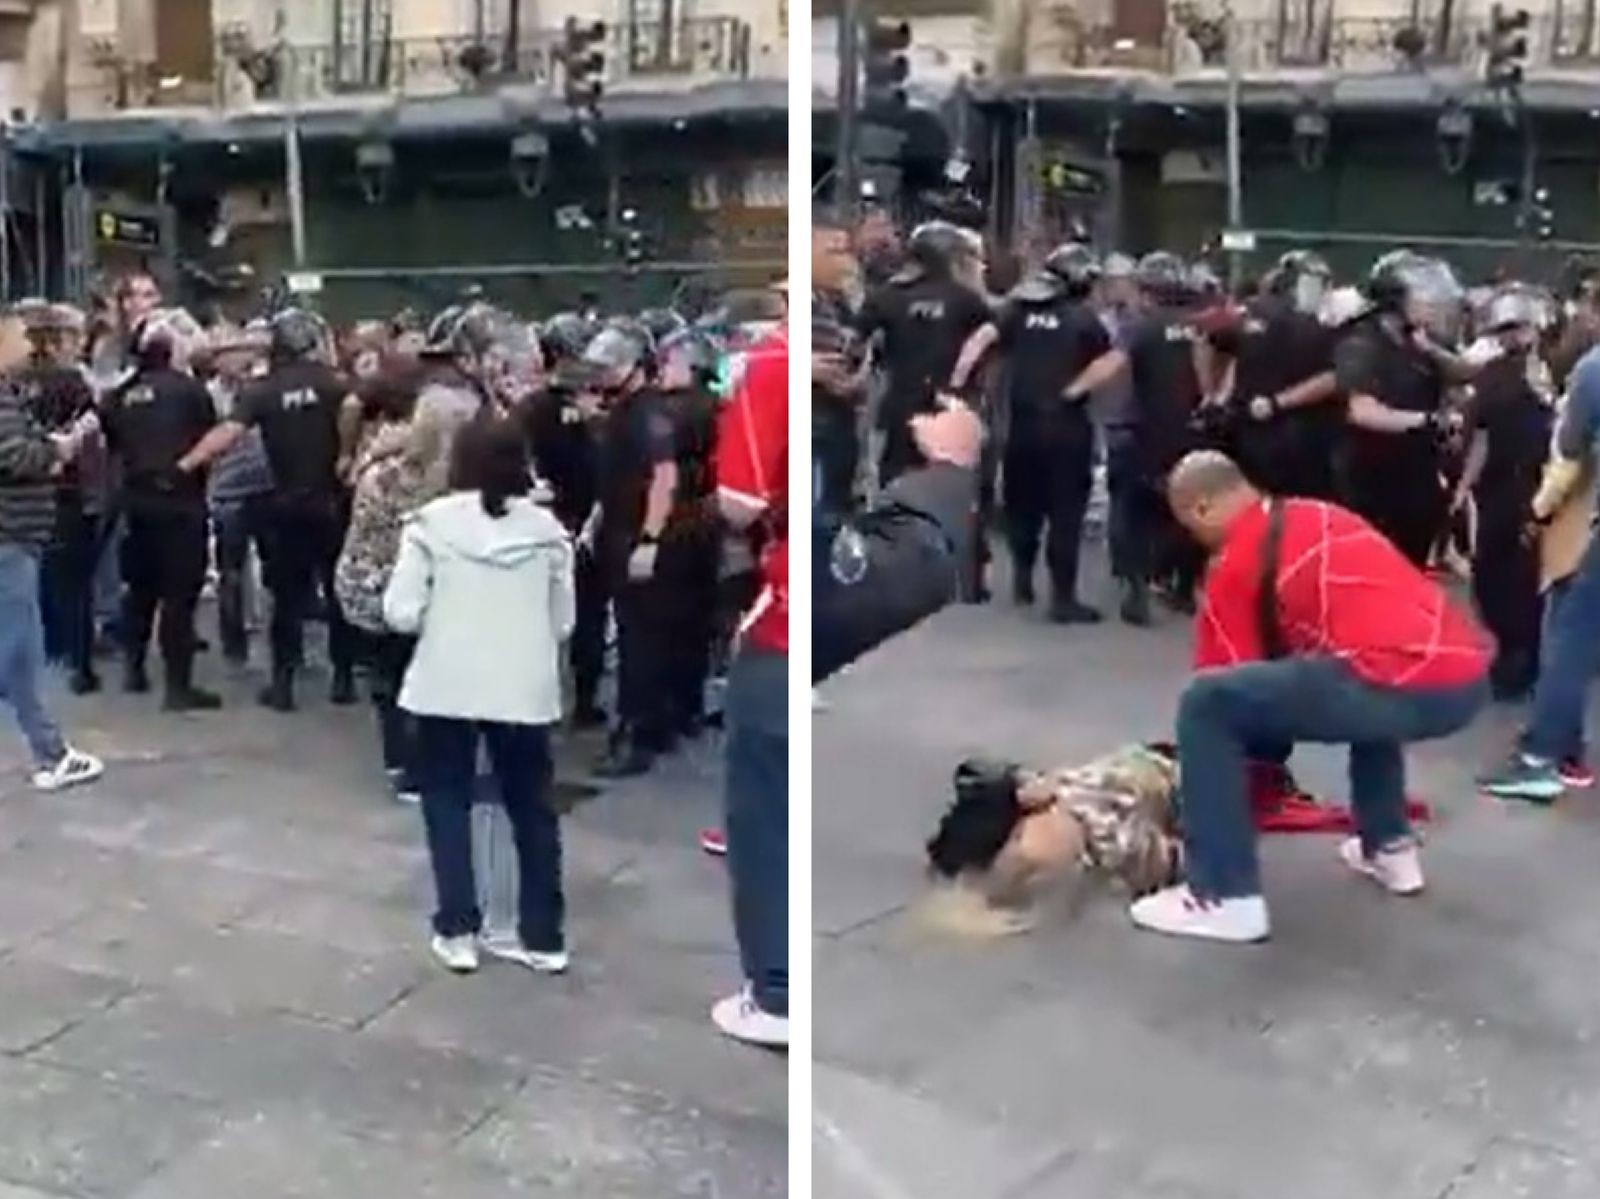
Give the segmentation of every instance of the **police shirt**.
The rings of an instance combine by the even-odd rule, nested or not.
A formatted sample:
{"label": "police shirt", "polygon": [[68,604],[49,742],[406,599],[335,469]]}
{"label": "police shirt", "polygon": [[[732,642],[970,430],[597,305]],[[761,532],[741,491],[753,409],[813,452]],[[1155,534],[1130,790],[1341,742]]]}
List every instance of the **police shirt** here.
{"label": "police shirt", "polygon": [[992,316],[984,298],[957,281],[926,278],[909,283],[890,285],[871,294],[860,315],[857,326],[865,337],[882,331],[888,383],[880,414],[880,426],[886,429],[898,427],[915,414],[933,410],[936,394],[945,387],[966,340]]}
{"label": "police shirt", "polygon": [[198,443],[215,423],[214,408],[208,390],[191,376],[169,369],[141,372],[112,392],[102,404],[100,417],[109,447],[123,467],[123,490],[130,506],[138,508],[204,507],[205,483],[202,472],[182,473],[176,465]]}
{"label": "police shirt", "polygon": [[1488,364],[1476,378],[1467,417],[1473,429],[1487,434],[1488,456],[1476,490],[1487,503],[1506,506],[1518,520],[1524,517],[1540,482],[1552,431],[1553,413],[1529,383],[1526,375],[1527,359],[1519,355],[1508,355]]}
{"label": "police shirt", "polygon": [[1187,311],[1165,307],[1152,312],[1136,324],[1129,337],[1127,349],[1132,389],[1130,411],[1145,469],[1163,475],[1195,444],[1189,423],[1202,395],[1194,361],[1194,347],[1202,334]]}
{"label": "police shirt", "polygon": [[244,387],[232,418],[250,427],[259,428],[276,484],[276,494],[280,499],[317,500],[335,497],[339,490],[337,467],[340,450],[339,413],[349,389],[339,375],[324,363],[304,362],[283,366]]}
{"label": "police shirt", "polygon": [[1063,297],[1047,303],[1008,302],[998,315],[999,346],[1009,359],[1009,393],[1012,431],[1040,429],[1065,416],[1087,420],[1085,402],[1065,399],[1066,388],[1090,364],[1112,348],[1110,336],[1100,317],[1083,301]]}
{"label": "police shirt", "polygon": [[[1370,318],[1358,324],[1337,346],[1334,358],[1338,385],[1343,395],[1368,394],[1390,408],[1407,412],[1431,413],[1441,409],[1446,383],[1437,361],[1416,345],[1393,336],[1378,318]],[[1431,430],[1423,429],[1399,434],[1383,433],[1349,426],[1346,441],[1351,467],[1366,472],[1434,462],[1438,457],[1437,440]]]}
{"label": "police shirt", "polygon": [[595,423],[585,418],[570,392],[562,388],[551,387],[529,399],[522,409],[523,425],[531,459],[540,478],[549,483],[554,492],[552,510],[572,534],[582,528],[598,497],[598,450]]}
{"label": "police shirt", "polygon": [[600,454],[599,487],[603,513],[598,547],[603,555],[624,556],[631,551],[643,527],[648,491],[657,466],[674,461],[676,452],[672,418],[662,395],[648,389],[620,399],[606,416]]}
{"label": "police shirt", "polygon": [[[1333,369],[1336,332],[1277,296],[1252,302],[1232,326],[1235,372],[1233,392],[1236,404],[1243,405],[1256,397],[1272,397]],[[1344,423],[1344,409],[1330,397],[1328,401],[1281,412],[1266,424],[1245,423],[1244,437],[1278,453],[1301,454],[1326,450]]]}

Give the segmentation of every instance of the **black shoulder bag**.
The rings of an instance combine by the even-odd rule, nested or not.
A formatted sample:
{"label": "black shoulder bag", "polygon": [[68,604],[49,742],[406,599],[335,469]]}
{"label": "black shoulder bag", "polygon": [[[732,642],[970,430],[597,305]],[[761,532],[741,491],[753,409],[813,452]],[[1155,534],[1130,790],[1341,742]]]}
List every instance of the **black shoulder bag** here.
{"label": "black shoulder bag", "polygon": [[1280,620],[1276,588],[1284,529],[1286,504],[1280,497],[1268,500],[1268,522],[1263,549],[1256,596],[1256,609],[1259,634],[1264,656],[1267,660],[1275,660],[1286,656],[1287,652]]}

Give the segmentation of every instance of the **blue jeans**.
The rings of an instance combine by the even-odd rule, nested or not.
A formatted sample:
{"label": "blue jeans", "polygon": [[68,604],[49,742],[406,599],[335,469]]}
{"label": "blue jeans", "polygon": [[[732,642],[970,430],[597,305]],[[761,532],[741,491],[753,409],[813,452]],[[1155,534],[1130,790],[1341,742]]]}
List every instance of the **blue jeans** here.
{"label": "blue jeans", "polygon": [[562,888],[562,849],[558,817],[547,801],[552,768],[548,726],[517,725],[423,716],[417,718],[416,759],[428,845],[439,905],[432,924],[438,935],[449,937],[478,934],[483,922],[473,864],[471,821],[479,739],[483,739],[512,830],[518,861],[518,930],[525,948],[539,952],[560,952],[564,947],[564,898]]}
{"label": "blue jeans", "polygon": [[1360,679],[1339,661],[1329,658],[1291,658],[1199,672],[1187,686],[1180,699],[1177,728],[1188,880],[1195,894],[1212,899],[1261,894],[1260,873],[1247,787],[1247,764],[1252,746],[1303,743],[1348,744],[1351,807],[1364,850],[1369,854],[1407,835],[1403,744],[1447,736],[1466,726],[1488,699],[1486,680],[1452,688],[1408,690],[1375,686]]}
{"label": "blue jeans", "polygon": [[11,706],[37,766],[48,767],[58,763],[67,749],[59,728],[41,702],[39,688],[45,665],[43,625],[39,599],[40,560],[19,545],[0,545],[0,699]]}
{"label": "blue jeans", "polygon": [[1584,752],[1584,728],[1588,687],[1600,666],[1600,539],[1592,540],[1574,576],[1563,583],[1559,596],[1553,592],[1541,649],[1539,674],[1535,688],[1530,722],[1522,737],[1522,752],[1550,762],[1581,758]]}
{"label": "blue jeans", "polygon": [[726,701],[727,743],[725,798],[729,872],[732,885],[733,921],[743,969],[756,1003],[762,1010],[781,1017],[788,1014],[787,934],[788,930],[788,787],[787,656],[744,648],[731,667]]}

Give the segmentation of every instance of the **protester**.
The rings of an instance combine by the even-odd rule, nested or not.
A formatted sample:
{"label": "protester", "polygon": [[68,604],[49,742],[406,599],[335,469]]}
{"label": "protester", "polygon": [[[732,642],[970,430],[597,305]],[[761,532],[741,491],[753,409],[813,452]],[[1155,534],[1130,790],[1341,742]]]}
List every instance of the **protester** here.
{"label": "protester", "polygon": [[[11,386],[0,386],[0,696],[13,710],[32,757],[34,787],[47,792],[90,782],[104,774],[101,761],[69,745],[41,697],[45,663],[42,616],[39,603],[39,559],[56,526],[56,479],[76,451],[85,429],[51,436],[32,419],[19,393]],[[12,315],[0,320],[0,368],[16,368],[24,357],[21,323]]]}
{"label": "protester", "polygon": [[1488,638],[1383,536],[1356,515],[1324,501],[1264,499],[1229,458],[1212,450],[1183,458],[1171,475],[1168,492],[1177,518],[1214,555],[1196,625],[1195,674],[1180,696],[1177,729],[1187,881],[1134,902],[1133,921],[1151,931],[1229,941],[1263,940],[1271,931],[1259,874],[1247,785],[1249,759],[1286,756],[1296,743],[1349,745],[1351,798],[1359,835],[1340,846],[1343,861],[1397,895],[1417,894],[1424,886],[1419,853],[1405,814],[1404,746],[1452,734],[1468,724],[1487,700]]}
{"label": "protester", "polygon": [[478,746],[485,746],[515,838],[518,859],[520,944],[484,943],[491,953],[546,974],[567,970],[559,822],[547,799],[551,772],[550,730],[562,720],[559,656],[574,619],[572,546],[558,519],[528,498],[531,486],[521,430],[509,420],[468,423],[453,448],[452,493],[428,503],[408,521],[383,603],[385,625],[418,641],[398,702],[417,721],[415,763],[438,899],[431,949],[446,969],[462,973],[477,970],[482,919],[473,871],[470,827]]}

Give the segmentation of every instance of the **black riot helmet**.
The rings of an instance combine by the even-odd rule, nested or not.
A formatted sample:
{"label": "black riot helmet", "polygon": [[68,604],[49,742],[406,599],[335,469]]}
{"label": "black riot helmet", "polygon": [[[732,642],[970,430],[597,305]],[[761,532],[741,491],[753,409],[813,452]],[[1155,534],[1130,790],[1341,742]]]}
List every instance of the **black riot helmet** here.
{"label": "black riot helmet", "polygon": [[270,318],[269,333],[270,356],[275,364],[285,364],[309,360],[327,347],[329,334],[328,327],[321,317],[303,308],[289,307],[279,311]]}
{"label": "black riot helmet", "polygon": [[671,337],[687,328],[687,323],[681,315],[674,310],[663,308],[651,308],[641,312],[637,319],[649,334],[654,342],[659,345]]}
{"label": "black riot helmet", "polygon": [[1282,254],[1265,281],[1265,288],[1271,294],[1290,301],[1298,312],[1308,315],[1315,315],[1321,311],[1322,302],[1332,283],[1332,272],[1327,262],[1319,255],[1310,250],[1292,250]]}
{"label": "black riot helmet", "polygon": [[932,221],[916,227],[907,242],[908,265],[893,280],[898,283],[912,283],[925,278],[946,280],[955,276],[961,266],[982,259],[982,239],[974,232],[947,221]]}
{"label": "black riot helmet", "polygon": [[1087,245],[1074,241],[1061,245],[1047,257],[1043,265],[1044,271],[1060,280],[1069,296],[1080,298],[1088,295],[1101,276],[1101,266],[1098,256]]}
{"label": "black riot helmet", "polygon": [[1423,256],[1407,250],[1398,250],[1385,255],[1374,264],[1366,284],[1367,296],[1376,311],[1400,317],[1408,326],[1426,329],[1432,337],[1447,343],[1454,341],[1462,319],[1465,294],[1449,265],[1440,259]]}
{"label": "black riot helmet", "polygon": [[542,344],[551,365],[576,360],[581,357],[597,331],[591,322],[576,312],[567,311],[553,315],[542,327],[540,333]]}
{"label": "black riot helmet", "polygon": [[637,373],[650,367],[653,350],[648,332],[637,321],[620,319],[608,322],[589,343],[575,366],[580,379],[602,391],[618,391],[624,389],[627,381]]}
{"label": "black riot helmet", "polygon": [[1154,251],[1141,258],[1135,267],[1134,278],[1141,291],[1159,303],[1179,303],[1185,301],[1189,294],[1190,272],[1180,257],[1167,251]]}

